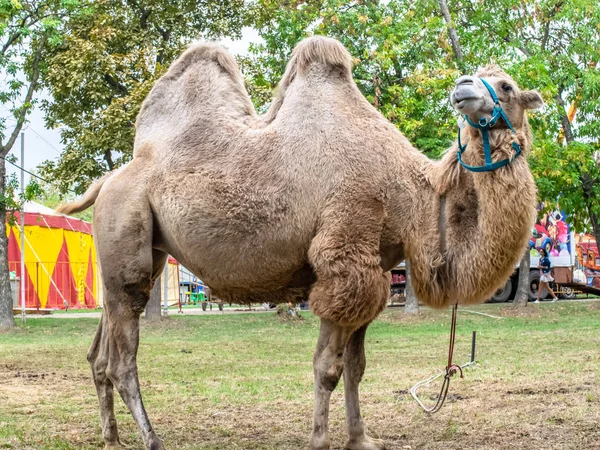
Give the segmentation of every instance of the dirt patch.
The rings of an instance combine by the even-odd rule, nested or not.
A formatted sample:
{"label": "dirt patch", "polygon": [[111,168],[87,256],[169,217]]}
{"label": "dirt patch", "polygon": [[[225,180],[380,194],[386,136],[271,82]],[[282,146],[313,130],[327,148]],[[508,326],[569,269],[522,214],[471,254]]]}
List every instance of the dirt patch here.
{"label": "dirt patch", "polygon": [[526,387],[514,390],[510,390],[506,391],[506,395],[545,395],[568,394],[580,392],[585,392],[589,391],[591,387],[591,383],[585,383],[581,386],[567,386],[545,387],[534,388],[530,387]]}
{"label": "dirt patch", "polygon": [[413,314],[406,314],[404,308],[399,308],[389,312],[388,312],[379,316],[378,320],[384,322],[393,323],[414,324],[423,322],[430,318],[432,311],[422,309],[418,312]]}
{"label": "dirt patch", "polygon": [[538,305],[530,304],[526,306],[517,306],[511,304],[511,305],[504,307],[499,310],[499,314],[503,317],[522,318],[531,318],[542,317],[543,314],[538,307]]}
{"label": "dirt patch", "polygon": [[279,304],[276,308],[276,314],[277,318],[280,322],[287,323],[295,323],[304,321],[304,318],[301,312],[293,307],[289,306],[286,304]]}
{"label": "dirt patch", "polygon": [[593,301],[595,302],[591,302],[588,306],[588,310],[591,311],[599,311],[600,309],[600,301]]}

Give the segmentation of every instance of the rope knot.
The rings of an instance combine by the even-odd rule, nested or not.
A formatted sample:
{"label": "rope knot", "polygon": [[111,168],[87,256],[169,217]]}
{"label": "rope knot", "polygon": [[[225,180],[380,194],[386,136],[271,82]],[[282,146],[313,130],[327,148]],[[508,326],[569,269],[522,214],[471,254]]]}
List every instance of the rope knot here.
{"label": "rope knot", "polygon": [[451,365],[446,367],[446,373],[447,377],[451,377],[455,375],[458,371],[460,374],[460,378],[464,378],[462,368],[460,365],[455,364],[451,364]]}

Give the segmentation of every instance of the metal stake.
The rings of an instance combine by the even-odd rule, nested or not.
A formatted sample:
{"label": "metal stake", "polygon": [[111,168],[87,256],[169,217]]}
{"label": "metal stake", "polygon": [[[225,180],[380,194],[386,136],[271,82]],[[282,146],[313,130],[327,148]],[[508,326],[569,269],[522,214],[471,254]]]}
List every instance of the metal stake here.
{"label": "metal stake", "polygon": [[20,183],[21,199],[23,202],[20,214],[21,251],[21,275],[20,279],[21,295],[21,315],[22,323],[26,324],[26,316],[25,277],[25,244],[24,223],[25,213],[24,190],[24,132],[21,132],[21,172]]}
{"label": "metal stake", "polygon": [[164,295],[163,304],[163,316],[168,316],[168,282],[169,268],[168,257],[167,259],[164,271],[164,276],[163,297]]}

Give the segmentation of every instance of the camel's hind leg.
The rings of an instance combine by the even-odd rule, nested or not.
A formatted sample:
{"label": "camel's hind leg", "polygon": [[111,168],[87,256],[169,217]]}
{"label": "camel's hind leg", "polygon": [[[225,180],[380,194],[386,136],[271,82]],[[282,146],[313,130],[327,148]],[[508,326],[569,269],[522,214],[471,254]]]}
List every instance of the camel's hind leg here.
{"label": "camel's hind leg", "polygon": [[90,363],[99,401],[103,438],[106,444],[106,448],[117,448],[122,446],[119,437],[116,420],[114,412],[114,398],[113,383],[106,375],[106,369],[108,362],[108,325],[106,322],[106,314],[102,314],[102,317],[92,344],[87,356],[88,362]]}
{"label": "camel's hind leg", "polygon": [[[139,427],[147,450],[164,450],[163,444],[156,435],[150,423],[142,401],[139,384],[136,359],[139,342],[139,318],[147,303],[154,279],[160,274],[166,259],[165,254],[152,248],[153,232],[153,218],[142,189],[143,183],[138,183],[132,190],[131,185],[124,183],[129,177],[124,171],[112,179],[109,185],[105,185],[97,201],[94,217],[98,253],[102,269],[104,293],[104,308],[102,322],[88,356],[94,376],[100,401],[103,432],[107,448],[113,448],[120,445],[113,409],[113,385],[117,389]],[[117,209],[114,204],[117,199],[120,203]]]}
{"label": "camel's hind leg", "polygon": [[[149,291],[144,285],[151,281],[149,277],[147,283],[120,290],[117,284],[105,289],[105,309],[93,343],[88,355],[99,399],[103,436],[107,449],[122,447],[117,430],[117,424],[114,413],[114,400],[113,385],[116,387],[142,432],[142,437],[147,449],[159,450],[164,448],[152,428],[142,402],[137,373],[136,355],[139,341],[139,315],[148,299]],[[167,255],[153,251],[153,280],[161,273]]]}

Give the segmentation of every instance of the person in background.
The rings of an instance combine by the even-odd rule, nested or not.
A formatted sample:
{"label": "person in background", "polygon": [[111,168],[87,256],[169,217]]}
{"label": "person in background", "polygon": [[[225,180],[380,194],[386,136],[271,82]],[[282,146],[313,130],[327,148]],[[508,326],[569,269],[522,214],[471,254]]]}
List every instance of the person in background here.
{"label": "person in background", "polygon": [[552,302],[556,302],[557,298],[550,286],[549,283],[553,281],[553,277],[551,275],[551,263],[547,251],[543,248],[539,249],[540,257],[539,264],[538,264],[540,272],[540,282],[538,287],[537,300],[533,303],[539,303],[540,301],[541,294],[544,288],[546,288],[553,298]]}

